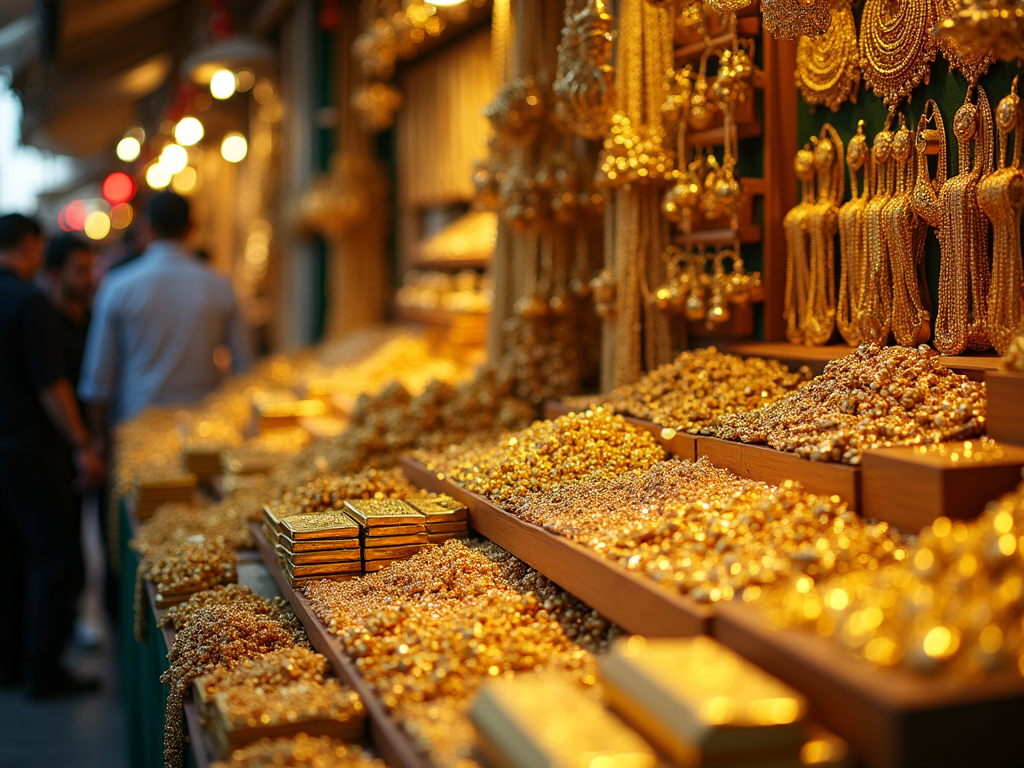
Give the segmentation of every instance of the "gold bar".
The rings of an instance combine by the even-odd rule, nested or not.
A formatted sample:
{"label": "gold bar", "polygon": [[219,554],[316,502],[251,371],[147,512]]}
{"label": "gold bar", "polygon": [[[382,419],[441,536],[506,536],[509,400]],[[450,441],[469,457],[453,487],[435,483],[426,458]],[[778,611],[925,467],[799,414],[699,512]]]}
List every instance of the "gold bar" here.
{"label": "gold bar", "polygon": [[286,536],[294,540],[307,539],[321,539],[354,538],[358,536],[359,527],[348,515],[338,509],[324,512],[288,516],[281,520],[281,529]]}
{"label": "gold bar", "polygon": [[468,519],[468,508],[464,505],[449,496],[443,495],[435,498],[421,499],[408,499],[407,503],[425,516],[429,524],[431,521],[438,522],[461,521]]}
{"label": "gold bar", "polygon": [[453,533],[468,532],[468,527],[467,522],[433,523],[427,522],[427,531],[429,534],[448,533]]}
{"label": "gold bar", "polygon": [[278,538],[284,548],[294,552],[331,551],[347,549],[360,550],[360,543],[358,538],[328,539],[306,539],[294,540],[283,534]]}
{"label": "gold bar", "polygon": [[600,663],[605,694],[610,707],[683,768],[714,764],[721,760],[755,756],[764,764],[798,759],[805,737],[806,700],[796,691],[707,636],[679,639],[654,639],[635,636],[619,641]]}
{"label": "gold bar", "polygon": [[344,563],[329,563],[297,565],[285,560],[285,570],[293,576],[299,578],[308,576],[358,573],[362,571],[362,563],[359,561]]}
{"label": "gold bar", "polygon": [[409,535],[400,535],[375,537],[367,536],[364,540],[364,547],[369,548],[421,544],[427,544],[427,536],[426,531]]}
{"label": "gold bar", "polygon": [[397,535],[406,535],[426,532],[427,526],[422,524],[405,524],[389,526],[377,526],[364,530],[364,536],[371,537]]}
{"label": "gold bar", "polygon": [[365,547],[363,552],[364,560],[403,559],[407,558],[417,553],[422,550],[426,543],[400,546]]}
{"label": "gold bar", "polygon": [[359,562],[361,558],[361,553],[359,549],[320,551],[294,553],[285,551],[284,556],[292,565],[302,565],[322,563],[336,563]]}
{"label": "gold bar", "polygon": [[611,714],[581,688],[557,674],[522,674],[510,680],[498,679],[485,682],[471,709],[470,717],[476,729],[481,751],[496,768],[588,768],[595,766],[614,768],[655,768],[657,761],[654,751],[638,734]]}
{"label": "gold bar", "polygon": [[363,500],[348,500],[344,502],[345,511],[363,527],[370,527],[409,524],[423,525],[425,521],[424,516],[405,502],[397,499],[367,499]]}
{"label": "gold bar", "polygon": [[442,544],[451,539],[463,539],[468,538],[468,532],[461,533],[427,534],[428,543],[435,544]]}

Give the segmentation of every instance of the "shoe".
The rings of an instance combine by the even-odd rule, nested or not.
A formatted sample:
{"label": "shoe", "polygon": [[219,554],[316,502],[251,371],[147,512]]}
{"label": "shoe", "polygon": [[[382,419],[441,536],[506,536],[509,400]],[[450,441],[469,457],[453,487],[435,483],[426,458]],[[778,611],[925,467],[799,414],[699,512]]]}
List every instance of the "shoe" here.
{"label": "shoe", "polygon": [[62,668],[58,668],[44,680],[28,685],[27,694],[30,699],[43,699],[82,694],[98,691],[102,687],[98,678],[79,678]]}

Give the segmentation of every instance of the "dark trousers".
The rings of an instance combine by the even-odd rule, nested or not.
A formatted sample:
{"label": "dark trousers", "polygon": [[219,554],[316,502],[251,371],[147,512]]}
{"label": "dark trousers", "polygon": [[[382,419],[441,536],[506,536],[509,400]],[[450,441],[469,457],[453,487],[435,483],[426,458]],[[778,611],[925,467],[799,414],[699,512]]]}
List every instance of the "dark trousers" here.
{"label": "dark trousers", "polygon": [[45,685],[57,670],[61,653],[74,621],[76,599],[81,590],[82,568],[81,541],[81,510],[72,491],[73,469],[66,449],[59,446],[40,450],[0,451],[0,522],[5,538],[4,551],[0,559],[0,582],[4,587],[8,608],[0,638],[0,679],[11,684],[22,677],[29,687]]}

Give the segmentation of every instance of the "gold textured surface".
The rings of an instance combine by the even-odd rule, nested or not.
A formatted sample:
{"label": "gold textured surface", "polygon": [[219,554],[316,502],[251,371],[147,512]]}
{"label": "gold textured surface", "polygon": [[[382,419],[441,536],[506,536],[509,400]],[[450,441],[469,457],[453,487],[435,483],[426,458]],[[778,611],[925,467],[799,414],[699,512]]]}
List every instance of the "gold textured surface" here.
{"label": "gold textured surface", "polygon": [[282,532],[292,539],[341,538],[348,536],[354,537],[358,535],[358,525],[347,515],[341,511],[331,511],[318,513],[289,516],[281,520]]}
{"label": "gold textured surface", "polygon": [[370,527],[407,524],[424,524],[424,516],[405,502],[398,499],[358,499],[345,501],[346,512],[363,527]]}

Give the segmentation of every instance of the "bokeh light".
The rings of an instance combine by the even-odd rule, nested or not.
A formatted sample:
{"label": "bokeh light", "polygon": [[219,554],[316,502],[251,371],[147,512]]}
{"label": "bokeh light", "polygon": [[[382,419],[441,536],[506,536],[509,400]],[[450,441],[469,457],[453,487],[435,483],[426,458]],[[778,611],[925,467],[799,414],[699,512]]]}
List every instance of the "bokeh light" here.
{"label": "bokeh light", "polygon": [[109,216],[103,210],[94,210],[86,216],[84,226],[84,231],[87,237],[94,240],[102,240],[110,233],[111,223]]}
{"label": "bokeh light", "polygon": [[221,146],[221,154],[224,160],[233,163],[238,163],[246,157],[248,150],[248,145],[244,136],[239,133],[234,132],[226,135],[223,140]]}
{"label": "bokeh light", "polygon": [[172,174],[157,161],[147,168],[145,179],[148,186],[155,190],[161,190],[167,187],[171,183]]}
{"label": "bokeh light", "polygon": [[120,140],[116,146],[116,154],[119,159],[125,162],[131,162],[137,159],[141,152],[141,144],[139,140],[131,136],[126,136]]}
{"label": "bokeh light", "polygon": [[235,75],[231,70],[223,69],[215,73],[210,81],[210,91],[212,96],[219,100],[225,100],[231,97],[235,93],[237,85]]}
{"label": "bokeh light", "polygon": [[203,138],[205,133],[203,125],[197,118],[189,116],[182,119],[178,122],[174,129],[174,137],[178,144],[186,147],[195,145]]}

